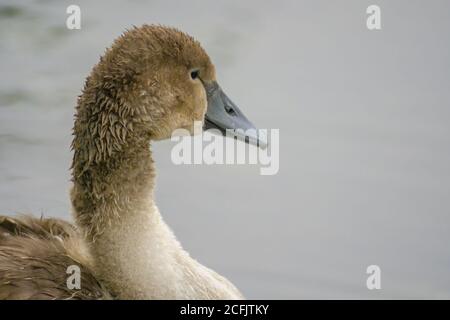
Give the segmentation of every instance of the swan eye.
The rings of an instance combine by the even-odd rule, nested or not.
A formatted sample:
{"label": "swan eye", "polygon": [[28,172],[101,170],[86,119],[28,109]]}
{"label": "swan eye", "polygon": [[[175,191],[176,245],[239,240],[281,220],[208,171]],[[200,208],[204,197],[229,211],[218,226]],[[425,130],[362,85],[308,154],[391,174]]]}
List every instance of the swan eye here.
{"label": "swan eye", "polygon": [[199,76],[199,70],[195,70],[191,71],[190,75],[191,77],[191,79],[196,80]]}

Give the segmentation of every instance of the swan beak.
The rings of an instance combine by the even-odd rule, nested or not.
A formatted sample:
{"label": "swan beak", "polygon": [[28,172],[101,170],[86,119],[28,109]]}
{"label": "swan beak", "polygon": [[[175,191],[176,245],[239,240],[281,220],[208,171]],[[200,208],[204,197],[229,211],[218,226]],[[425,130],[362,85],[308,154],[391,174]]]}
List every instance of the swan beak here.
{"label": "swan beak", "polygon": [[207,95],[207,99],[208,105],[205,117],[204,130],[211,129],[219,129],[224,135],[226,134],[234,136],[248,143],[258,146],[265,149],[267,145],[267,138],[260,132],[256,128],[246,117],[242,112],[227,96],[216,81],[212,81],[210,82],[203,82]]}

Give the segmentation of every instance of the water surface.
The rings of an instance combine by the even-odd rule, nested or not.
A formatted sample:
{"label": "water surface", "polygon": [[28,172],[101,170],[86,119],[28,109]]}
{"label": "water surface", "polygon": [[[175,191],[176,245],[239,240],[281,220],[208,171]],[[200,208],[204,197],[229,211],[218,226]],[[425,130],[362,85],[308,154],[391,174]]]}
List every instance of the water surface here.
{"label": "water surface", "polygon": [[[365,10],[371,1],[132,1],[75,1],[82,9],[82,30],[69,31],[65,27],[66,7],[74,1],[1,1],[0,6],[0,213],[27,213],[71,219],[68,195],[71,153],[69,149],[74,107],[86,76],[106,47],[126,28],[144,23],[157,23],[179,27],[200,40],[215,62],[220,83],[227,93],[260,128],[280,128],[280,172],[274,176],[260,176],[258,166],[174,166],[170,160],[171,142],[157,143],[154,148],[158,172],[157,200],[164,217],[188,251],[201,262],[227,276],[250,298],[450,298],[450,214],[450,42],[450,5],[448,1],[376,1],[382,7],[382,31],[370,32],[365,26]],[[378,264],[382,271],[382,290],[369,291],[366,287],[366,266]]]}

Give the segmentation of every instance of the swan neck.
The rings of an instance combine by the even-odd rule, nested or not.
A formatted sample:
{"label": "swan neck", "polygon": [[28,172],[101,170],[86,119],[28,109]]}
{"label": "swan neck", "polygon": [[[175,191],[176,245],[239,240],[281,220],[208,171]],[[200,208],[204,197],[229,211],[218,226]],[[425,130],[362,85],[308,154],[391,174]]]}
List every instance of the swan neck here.
{"label": "swan neck", "polygon": [[137,145],[133,148],[127,148],[125,152],[117,153],[101,162],[93,162],[81,168],[74,158],[73,185],[71,195],[73,208],[76,222],[81,229],[85,231],[88,239],[93,241],[107,229],[119,223],[139,208],[149,209],[153,206],[155,170],[151,152],[148,144],[144,145]]}

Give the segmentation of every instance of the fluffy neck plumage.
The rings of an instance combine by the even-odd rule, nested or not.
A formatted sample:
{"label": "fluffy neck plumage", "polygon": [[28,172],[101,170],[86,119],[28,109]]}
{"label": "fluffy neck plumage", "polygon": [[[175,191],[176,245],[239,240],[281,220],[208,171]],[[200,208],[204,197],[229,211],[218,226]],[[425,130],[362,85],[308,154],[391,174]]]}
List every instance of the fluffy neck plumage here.
{"label": "fluffy neck plumage", "polygon": [[[112,113],[91,113],[89,106],[80,106],[76,119],[74,133],[73,189],[71,195],[76,222],[85,233],[90,246],[98,278],[119,298],[132,299],[223,299],[243,298],[238,290],[224,278],[193,260],[181,247],[171,231],[162,219],[153,199],[154,179],[154,167],[149,146],[149,139],[142,135],[134,135],[125,120],[117,121]],[[102,128],[104,123],[113,125],[121,123],[117,133],[114,128]],[[114,144],[101,147],[105,143]]]}

